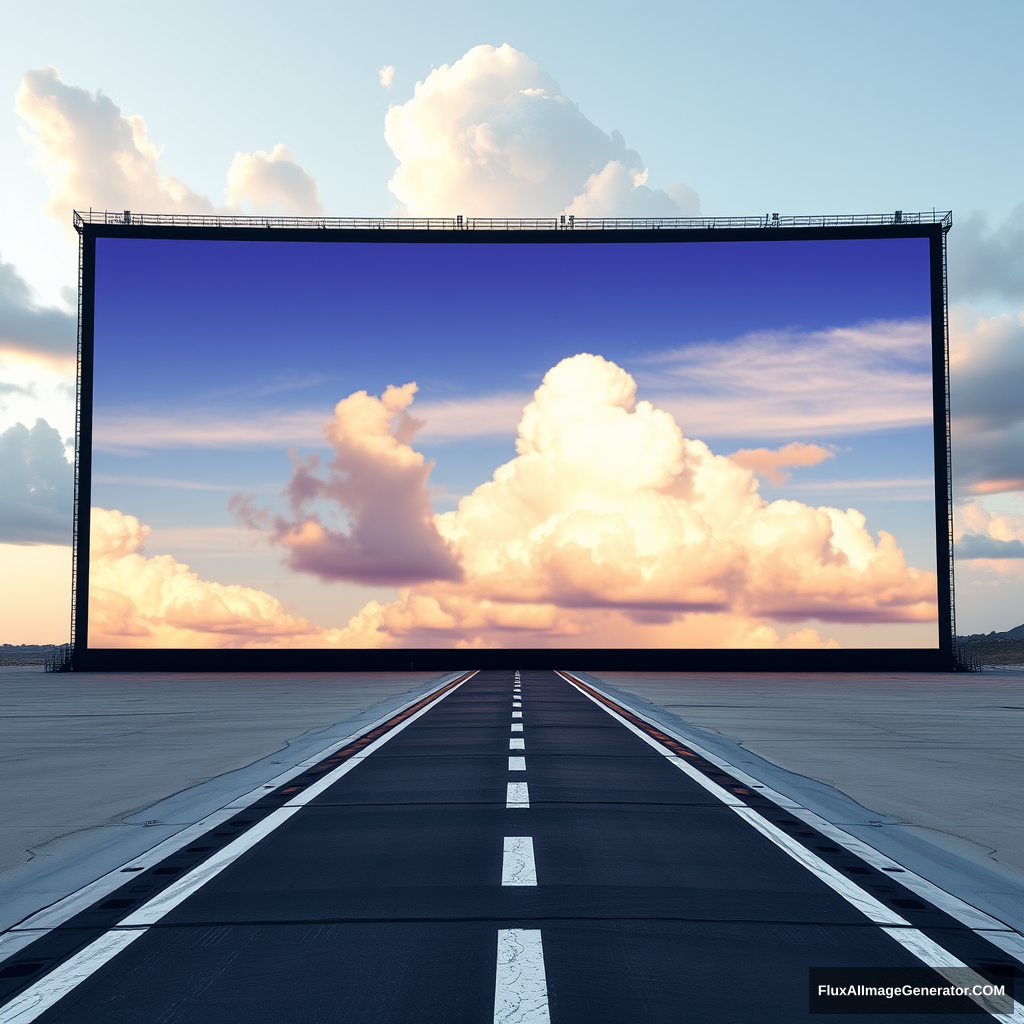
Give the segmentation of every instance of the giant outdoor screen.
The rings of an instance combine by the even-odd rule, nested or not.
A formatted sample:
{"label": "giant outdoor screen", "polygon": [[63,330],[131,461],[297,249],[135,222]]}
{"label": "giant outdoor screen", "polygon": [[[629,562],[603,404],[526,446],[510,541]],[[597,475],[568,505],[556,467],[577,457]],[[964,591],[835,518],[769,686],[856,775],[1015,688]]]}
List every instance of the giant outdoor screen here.
{"label": "giant outdoor screen", "polygon": [[321,666],[493,663],[531,651],[561,663],[626,651],[637,666],[686,667],[703,651],[704,665],[740,665],[728,652],[763,652],[761,667],[787,664],[783,651],[834,668],[867,664],[857,651],[919,652],[928,665],[950,650],[941,224],[898,224],[889,227],[630,230],[442,230],[108,226],[86,223],[83,232],[83,309],[76,654],[166,652],[265,651],[321,652]]}

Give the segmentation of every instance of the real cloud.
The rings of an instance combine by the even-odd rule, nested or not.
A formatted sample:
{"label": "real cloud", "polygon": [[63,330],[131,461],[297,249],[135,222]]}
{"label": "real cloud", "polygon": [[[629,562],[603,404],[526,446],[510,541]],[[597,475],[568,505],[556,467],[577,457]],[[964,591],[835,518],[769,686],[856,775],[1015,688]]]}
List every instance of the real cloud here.
{"label": "real cloud", "polygon": [[226,203],[219,206],[175,177],[160,173],[158,148],[149,140],[146,123],[139,115],[125,115],[108,96],[64,83],[55,67],[26,71],[16,98],[16,110],[28,126],[21,133],[33,152],[34,161],[49,183],[51,195],[46,211],[71,228],[72,209],[132,209],[140,212],[196,214],[241,213],[252,207],[260,212],[317,215],[323,212],[315,181],[296,162],[287,147],[279,144],[271,152],[237,153],[227,173]]}
{"label": "real cloud", "polygon": [[0,433],[0,480],[4,481],[0,493],[0,543],[31,544],[69,544],[71,540],[71,525],[73,494],[73,467],[65,457],[64,443],[58,431],[42,420],[37,420],[32,428],[18,423]]}
{"label": "real cloud", "polygon": [[442,65],[417,84],[411,100],[392,106],[385,117],[385,139],[400,163],[388,185],[406,212],[414,216],[547,217],[563,212],[589,216],[678,216],[699,214],[697,194],[680,182],[663,191],[646,186],[647,172],[637,151],[627,150],[620,132],[608,134],[590,121],[536,62],[507,44],[476,46],[451,65]]}

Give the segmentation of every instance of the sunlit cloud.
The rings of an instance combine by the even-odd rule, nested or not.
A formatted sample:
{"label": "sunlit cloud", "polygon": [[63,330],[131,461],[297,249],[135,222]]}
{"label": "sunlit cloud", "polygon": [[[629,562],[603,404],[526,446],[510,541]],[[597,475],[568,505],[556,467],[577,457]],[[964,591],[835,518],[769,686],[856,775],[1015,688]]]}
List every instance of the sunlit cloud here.
{"label": "sunlit cloud", "polygon": [[594,124],[562,92],[558,84],[526,55],[506,44],[476,46],[452,64],[436,68],[416,86],[412,99],[390,107],[385,119],[385,139],[400,163],[388,186],[406,212],[419,216],[552,216],[563,211],[588,215],[676,216],[700,212],[696,192],[679,182],[667,191],[650,189],[639,153],[627,149],[622,135],[614,131],[609,135]]}
{"label": "sunlit cloud", "polygon": [[955,551],[957,559],[972,560],[981,559],[992,560],[1024,558],[1024,515],[988,510],[982,500],[974,499],[962,503],[957,507],[954,521]]}
{"label": "sunlit cloud", "polygon": [[245,207],[266,213],[321,214],[315,181],[297,164],[287,147],[279,144],[271,152],[237,153],[229,170],[225,204],[218,205],[177,178],[162,173],[159,165],[160,149],[149,139],[147,125],[141,116],[124,114],[110,97],[64,83],[55,67],[26,71],[16,97],[16,111],[26,123],[21,135],[32,149],[34,163],[46,177],[52,195],[45,210],[66,225],[70,234],[72,210],[102,209],[187,214],[238,213]]}
{"label": "sunlit cloud", "polygon": [[[289,568],[328,580],[344,579],[371,585],[392,585],[435,579],[458,580],[462,574],[455,548],[440,536],[433,518],[427,480],[433,465],[409,445],[421,422],[407,414],[417,387],[412,382],[402,387],[389,387],[379,399],[360,391],[339,402],[324,432],[334,456],[323,468],[318,454],[303,459],[294,455],[294,471],[286,491],[291,511],[287,517],[257,509],[250,498],[236,495],[231,506],[243,521],[257,529],[270,524],[273,540],[286,550]],[[324,505],[342,513],[346,525],[341,530],[326,522],[318,507]]]}
{"label": "sunlit cloud", "polygon": [[213,648],[292,647],[309,648],[338,646],[343,634],[338,630],[325,630],[287,612],[278,600],[265,592],[247,587],[205,581],[170,554],[146,555],[142,549],[151,529],[133,516],[97,507],[92,509],[89,605],[89,643],[91,647],[152,648]]}
{"label": "sunlit cloud", "polygon": [[[562,361],[548,373],[520,418],[515,457],[460,502],[456,510],[432,517],[438,534],[460,566],[458,576],[425,576],[389,604],[370,603],[349,625],[349,635],[368,645],[444,646],[458,643],[598,646],[633,635],[625,646],[688,636],[695,616],[718,617],[745,637],[740,646],[784,642],[763,621],[932,622],[936,615],[935,574],[908,567],[894,537],[882,531],[872,538],[861,512],[761,498],[755,472],[685,436],[670,414],[636,398],[636,382],[626,371],[598,356],[583,354]],[[427,465],[411,446],[417,428],[410,385],[377,399],[360,392],[340,402],[332,426],[337,479],[324,481],[317,461],[299,461],[287,492],[296,510],[327,497],[350,525],[328,534],[313,515],[273,524],[267,512],[250,520],[288,548],[291,568],[329,578],[396,582],[394,551],[423,566],[414,538],[436,553],[434,534],[422,532]],[[367,501],[383,491],[368,481],[397,472],[405,484],[387,493],[389,506],[406,487],[407,512],[366,516]],[[782,446],[785,464],[818,462],[830,452]],[[408,513],[415,526],[397,529],[398,519]],[[352,566],[345,544],[359,549]],[[372,522],[372,545],[361,535]]]}
{"label": "sunlit cloud", "polygon": [[801,442],[792,442],[776,450],[764,448],[750,449],[740,449],[731,453],[728,458],[738,465],[753,471],[775,485],[780,485],[791,478],[790,468],[816,466],[827,459],[835,457],[833,451],[818,445]]}

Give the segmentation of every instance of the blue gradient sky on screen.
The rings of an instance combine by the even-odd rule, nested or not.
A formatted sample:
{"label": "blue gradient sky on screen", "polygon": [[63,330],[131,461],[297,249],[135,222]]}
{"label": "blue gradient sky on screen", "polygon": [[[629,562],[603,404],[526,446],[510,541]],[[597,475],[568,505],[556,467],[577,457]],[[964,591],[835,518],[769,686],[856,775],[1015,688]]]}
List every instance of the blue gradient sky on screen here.
{"label": "blue gradient sky on screen", "polygon": [[[322,431],[336,403],[359,390],[380,396],[389,385],[418,384],[410,414],[425,421],[412,446],[434,462],[430,500],[436,512],[448,510],[515,455],[516,423],[545,374],[563,359],[589,352],[623,368],[638,382],[637,396],[672,414],[687,437],[708,442],[716,454],[751,459],[764,496],[865,512],[868,532],[891,531],[913,567],[934,571],[928,240],[916,239],[707,243],[338,243],[101,239],[97,241],[94,414],[96,426],[92,504],[137,516],[156,530],[146,549],[172,554],[220,581],[270,589],[311,620],[340,626],[370,598],[387,601],[397,593],[389,579],[318,578],[281,566],[281,551],[209,540],[241,530],[227,503],[233,493],[253,494],[267,510],[280,512],[292,467],[288,452],[331,454]],[[872,627],[931,645],[925,625],[835,621],[830,630],[845,644]],[[817,447],[816,459],[763,472],[757,453],[796,442]]]}
{"label": "blue gradient sky on screen", "polygon": [[337,381],[380,391],[399,369],[419,382],[423,393],[465,393],[528,386],[561,357],[594,347],[623,359],[692,342],[730,339],[756,330],[813,330],[877,320],[927,319],[930,313],[927,239],[909,239],[724,243],[520,245],[218,242],[98,239],[96,331],[99,340],[96,406],[113,404],[117,395],[148,403],[154,384],[162,401],[195,397],[202,381],[237,385],[285,372],[329,374]]}

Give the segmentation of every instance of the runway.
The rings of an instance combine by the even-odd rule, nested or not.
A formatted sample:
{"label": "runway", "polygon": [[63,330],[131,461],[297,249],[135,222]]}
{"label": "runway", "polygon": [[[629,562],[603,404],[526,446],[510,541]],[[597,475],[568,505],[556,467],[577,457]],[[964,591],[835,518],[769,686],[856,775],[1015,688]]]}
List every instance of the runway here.
{"label": "runway", "polygon": [[[809,1020],[810,971],[888,970],[893,977],[1005,985],[1020,965],[982,933],[901,883],[898,870],[858,856],[741,777],[729,773],[567,673],[493,671],[464,674],[254,801],[166,859],[126,864],[124,885],[40,936],[0,968],[0,1022],[252,1022],[611,1024],[683,1021],[738,1023]],[[940,1020],[1024,1020],[1019,1006],[963,996]],[[846,1020],[879,1020],[857,1013]]]}

